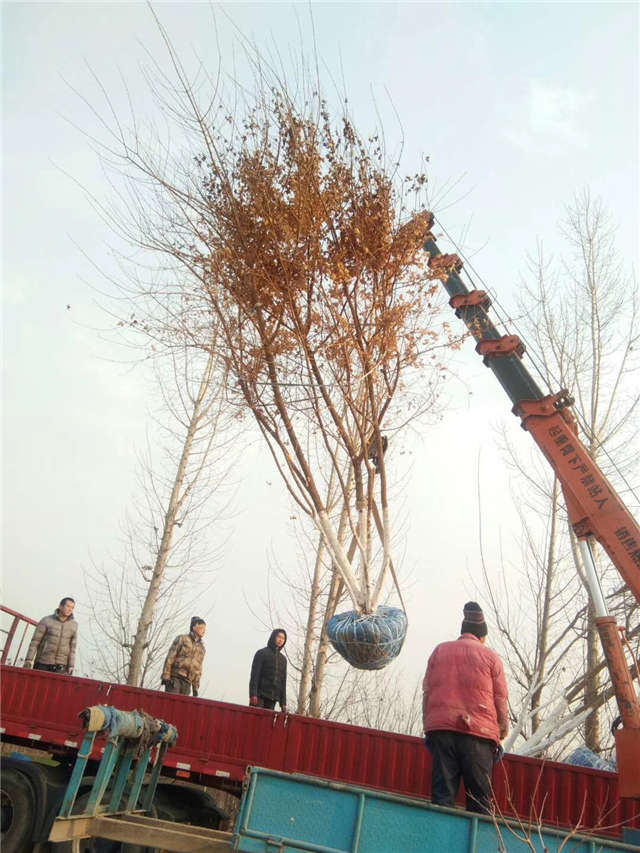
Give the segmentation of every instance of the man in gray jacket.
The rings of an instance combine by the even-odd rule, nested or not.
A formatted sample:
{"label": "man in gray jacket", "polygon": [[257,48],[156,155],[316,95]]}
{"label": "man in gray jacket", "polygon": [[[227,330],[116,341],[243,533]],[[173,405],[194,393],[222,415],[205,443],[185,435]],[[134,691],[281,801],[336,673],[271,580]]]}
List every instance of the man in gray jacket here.
{"label": "man in gray jacket", "polygon": [[74,619],[73,612],[75,605],[74,599],[70,597],[65,597],[60,602],[59,606],[52,615],[44,617],[38,624],[36,628],[25,658],[24,667],[53,672],[72,674],[74,666],[77,636],[77,623]]}

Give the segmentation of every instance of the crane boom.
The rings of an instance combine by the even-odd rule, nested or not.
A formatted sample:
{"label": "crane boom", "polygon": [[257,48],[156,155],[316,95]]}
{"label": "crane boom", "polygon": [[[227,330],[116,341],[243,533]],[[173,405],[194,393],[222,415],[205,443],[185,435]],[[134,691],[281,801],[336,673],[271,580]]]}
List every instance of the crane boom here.
{"label": "crane boom", "polygon": [[570,521],[577,537],[592,580],[590,591],[596,614],[596,621],[624,728],[615,732],[621,795],[640,798],[640,705],[626,661],[619,632],[613,619],[607,615],[604,600],[599,590],[588,542],[593,538],[600,543],[636,599],[640,604],[640,526],[579,438],[577,423],[571,409],[573,401],[566,389],[550,395],[542,392],[523,362],[524,346],[516,335],[501,335],[487,313],[492,302],[485,291],[469,290],[460,277],[463,264],[458,255],[441,253],[431,232],[424,244],[431,277],[440,279],[449,295],[449,304],[463,321],[476,341],[476,350],[494,374],[511,400],[513,413],[520,417],[522,427],[528,431],[552,467],[561,484]]}

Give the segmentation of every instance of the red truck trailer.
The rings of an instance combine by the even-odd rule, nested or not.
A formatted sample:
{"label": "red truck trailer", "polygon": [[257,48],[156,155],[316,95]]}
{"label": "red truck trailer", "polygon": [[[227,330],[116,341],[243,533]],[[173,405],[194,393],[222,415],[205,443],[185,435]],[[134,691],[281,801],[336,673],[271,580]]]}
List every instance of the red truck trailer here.
{"label": "red truck trailer", "polygon": [[[227,703],[11,666],[9,655],[1,668],[2,735],[3,743],[1,788],[2,808],[2,846],[4,853],[24,853],[46,843],[49,829],[58,809],[83,735],[78,712],[94,704],[112,705],[125,710],[141,709],[152,715],[172,722],[179,731],[178,743],[167,755],[156,799],[157,814],[163,818],[217,828],[225,821],[225,797],[240,796],[246,768],[253,765],[286,772],[296,772],[414,797],[430,797],[430,758],[421,738]],[[618,774],[508,754],[495,768],[493,781],[498,808],[504,815],[516,815],[529,822],[595,831],[600,835],[621,837],[623,827],[640,827],[638,804],[618,796]],[[97,746],[92,757],[98,763],[101,753]]]}

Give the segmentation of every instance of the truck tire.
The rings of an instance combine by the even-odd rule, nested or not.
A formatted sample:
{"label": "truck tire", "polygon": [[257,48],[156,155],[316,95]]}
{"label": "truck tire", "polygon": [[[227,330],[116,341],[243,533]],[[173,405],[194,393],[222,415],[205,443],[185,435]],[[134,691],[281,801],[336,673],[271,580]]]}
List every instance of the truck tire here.
{"label": "truck tire", "polygon": [[12,767],[8,767],[3,770],[0,786],[1,838],[3,853],[24,853],[31,848],[33,826],[35,821],[35,801],[33,789],[27,777],[18,770]]}
{"label": "truck tire", "polygon": [[155,810],[157,818],[166,821],[178,823],[189,823],[189,816],[186,810],[178,805],[173,804],[164,799],[157,799],[155,805]]}
{"label": "truck tire", "polygon": [[179,823],[184,823],[207,828],[218,829],[222,818],[226,819],[227,815],[219,809],[211,795],[202,790],[174,785],[161,785],[157,788],[154,804],[156,815],[159,819]]}

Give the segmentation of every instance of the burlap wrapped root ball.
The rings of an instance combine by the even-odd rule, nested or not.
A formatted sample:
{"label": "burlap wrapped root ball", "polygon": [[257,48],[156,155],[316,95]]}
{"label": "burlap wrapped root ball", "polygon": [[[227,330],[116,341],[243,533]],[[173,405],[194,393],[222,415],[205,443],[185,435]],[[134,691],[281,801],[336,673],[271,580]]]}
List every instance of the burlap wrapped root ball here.
{"label": "burlap wrapped root ball", "polygon": [[343,658],[354,667],[367,670],[380,670],[396,658],[402,647],[407,632],[407,620],[405,612],[398,608],[380,605],[374,614],[358,614],[355,610],[333,615],[327,626],[327,633],[333,646]]}

